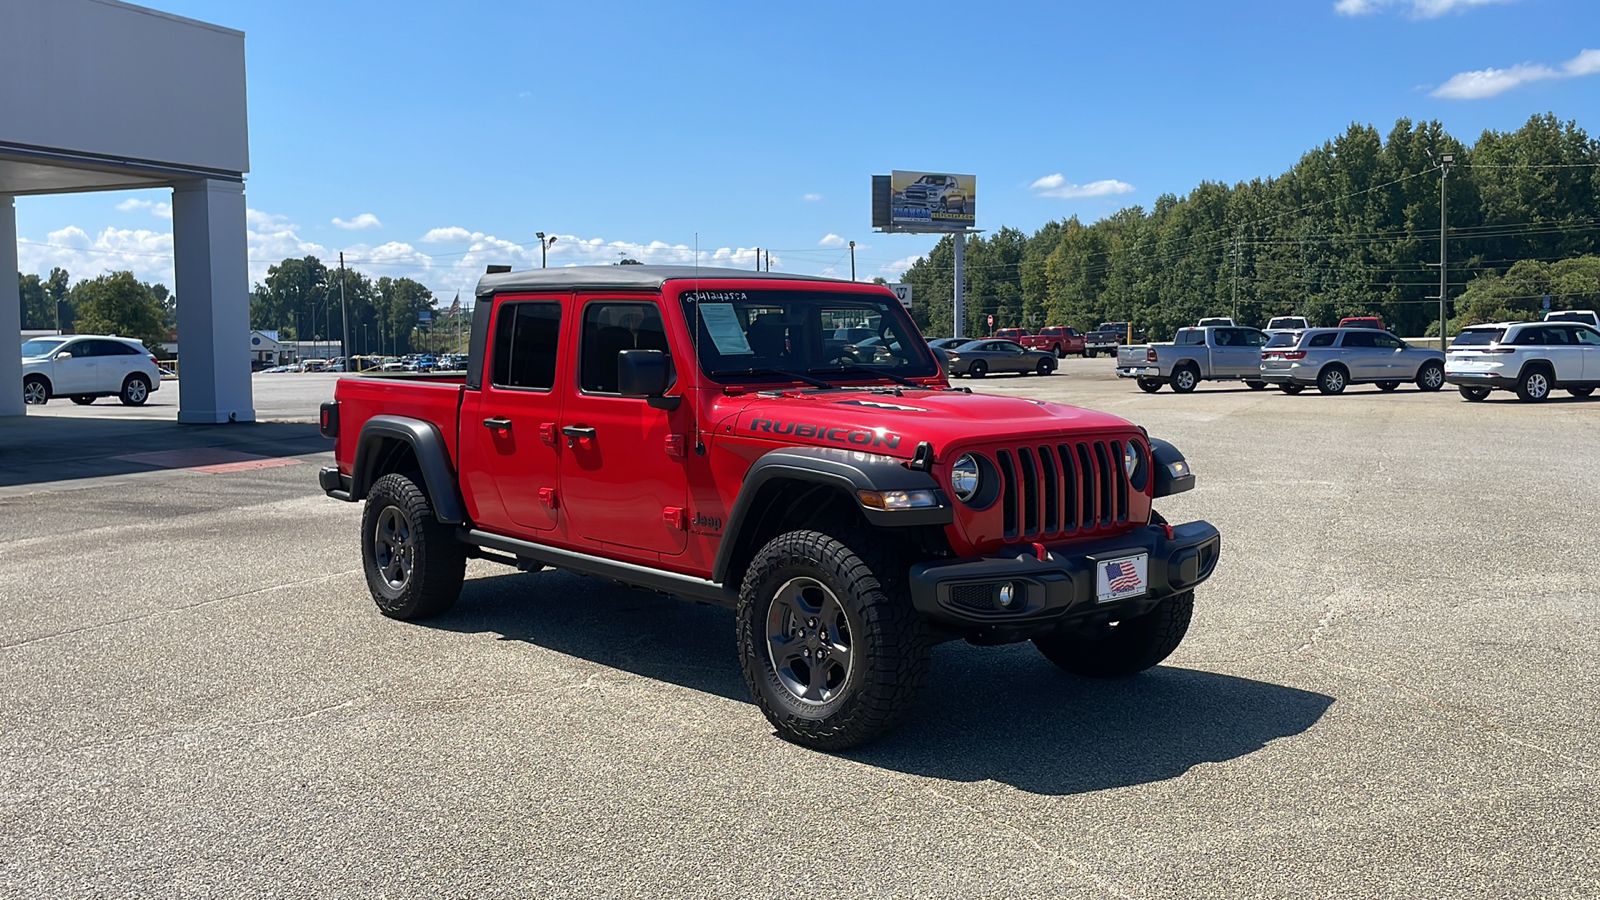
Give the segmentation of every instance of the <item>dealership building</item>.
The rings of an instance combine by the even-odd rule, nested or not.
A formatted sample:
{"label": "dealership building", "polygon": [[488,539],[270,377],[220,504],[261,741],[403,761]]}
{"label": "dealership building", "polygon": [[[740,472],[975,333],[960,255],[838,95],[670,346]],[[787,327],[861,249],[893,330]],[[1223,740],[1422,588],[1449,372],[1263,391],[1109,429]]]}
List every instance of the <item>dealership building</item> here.
{"label": "dealership building", "polygon": [[179,422],[208,423],[254,420],[250,370],[239,345],[250,330],[244,174],[249,171],[244,33],[114,0],[3,0],[0,4],[0,387],[0,416],[24,414],[20,357],[21,312],[18,282],[16,198],[81,192],[160,188],[171,190],[178,329],[183,346]]}

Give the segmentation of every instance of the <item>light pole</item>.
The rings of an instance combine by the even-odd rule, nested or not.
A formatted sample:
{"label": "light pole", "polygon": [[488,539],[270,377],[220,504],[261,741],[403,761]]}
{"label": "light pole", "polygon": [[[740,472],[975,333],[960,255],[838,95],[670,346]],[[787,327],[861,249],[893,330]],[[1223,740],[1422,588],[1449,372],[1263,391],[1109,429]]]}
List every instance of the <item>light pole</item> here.
{"label": "light pole", "polygon": [[1453,153],[1441,154],[1441,203],[1440,236],[1440,293],[1439,297],[1440,333],[1440,351],[1447,350],[1447,287],[1448,283],[1447,270],[1447,200],[1446,187],[1449,169],[1453,161]]}
{"label": "light pole", "polygon": [[547,238],[543,231],[535,233],[541,244],[541,269],[546,267],[548,248],[557,241],[557,237],[553,235]]}
{"label": "light pole", "polygon": [[851,280],[856,281],[856,273],[855,252],[856,242],[852,240],[849,242],[849,246],[851,262]]}

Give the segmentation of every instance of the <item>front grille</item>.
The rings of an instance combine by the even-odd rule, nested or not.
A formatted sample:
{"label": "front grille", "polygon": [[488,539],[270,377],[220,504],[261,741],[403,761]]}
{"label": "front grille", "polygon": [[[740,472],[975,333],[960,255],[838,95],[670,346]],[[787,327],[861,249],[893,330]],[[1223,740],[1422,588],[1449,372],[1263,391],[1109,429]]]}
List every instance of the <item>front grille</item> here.
{"label": "front grille", "polygon": [[1128,522],[1130,486],[1122,465],[1123,441],[1110,440],[1028,445],[998,450],[994,456],[1001,480],[1001,510],[1004,520],[1004,535],[1007,540],[1039,539],[1106,529]]}

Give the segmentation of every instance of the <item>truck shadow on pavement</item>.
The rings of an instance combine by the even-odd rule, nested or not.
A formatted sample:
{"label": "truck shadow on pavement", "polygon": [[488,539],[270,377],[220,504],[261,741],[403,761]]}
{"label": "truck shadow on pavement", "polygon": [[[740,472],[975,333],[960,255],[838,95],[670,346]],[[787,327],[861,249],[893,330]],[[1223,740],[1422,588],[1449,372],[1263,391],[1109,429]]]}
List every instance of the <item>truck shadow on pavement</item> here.
{"label": "truck shadow on pavement", "polygon": [[[1306,733],[1335,701],[1329,696],[1259,681],[1164,665],[1131,679],[1106,681],[1074,677],[1056,668],[1028,644],[980,648],[957,642],[937,646],[919,706],[902,728],[882,741],[840,756],[866,764],[920,776],[964,782],[994,780],[1039,795],[1064,795],[1156,782],[1180,776],[1198,764],[1229,761],[1258,751],[1272,741]],[[463,633],[493,633],[638,675],[747,703],[751,702],[735,652],[733,612],[554,572],[470,579],[453,612],[422,624]],[[766,730],[766,724],[752,708],[751,727]]]}

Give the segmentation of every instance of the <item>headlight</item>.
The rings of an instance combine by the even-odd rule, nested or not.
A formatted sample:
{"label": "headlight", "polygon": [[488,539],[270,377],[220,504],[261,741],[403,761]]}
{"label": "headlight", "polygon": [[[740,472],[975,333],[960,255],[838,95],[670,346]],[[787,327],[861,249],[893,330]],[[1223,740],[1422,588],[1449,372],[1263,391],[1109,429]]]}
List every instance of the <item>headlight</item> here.
{"label": "headlight", "polygon": [[967,502],[973,499],[979,490],[981,479],[981,470],[977,460],[970,454],[965,454],[956,461],[951,470],[951,480],[952,490],[961,501]]}
{"label": "headlight", "polygon": [[1138,468],[1140,460],[1140,456],[1136,447],[1131,441],[1124,445],[1123,464],[1126,477],[1131,480]]}

